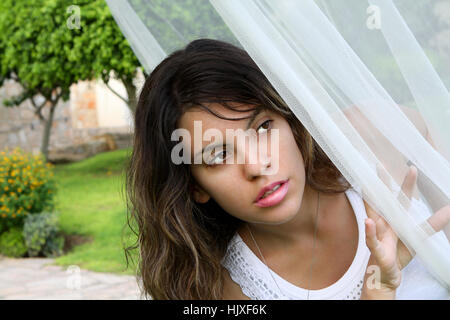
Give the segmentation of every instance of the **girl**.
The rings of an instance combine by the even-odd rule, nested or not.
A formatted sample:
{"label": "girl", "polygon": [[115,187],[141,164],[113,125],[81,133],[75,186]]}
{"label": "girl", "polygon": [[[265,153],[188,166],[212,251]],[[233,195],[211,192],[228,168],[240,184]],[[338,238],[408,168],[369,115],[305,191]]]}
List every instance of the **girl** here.
{"label": "girl", "polygon": [[[147,79],[141,92],[135,116],[134,146],[127,173],[127,185],[131,218],[137,225],[138,243],[126,250],[140,248],[139,270],[144,293],[155,299],[343,299],[352,298],[375,299],[393,299],[402,280],[402,269],[411,259],[411,255],[380,216],[369,207],[349,184],[290,110],[246,52],[225,42],[204,39],[191,42],[185,49],[174,52],[158,65]],[[203,153],[202,163],[192,160],[209,143],[205,140],[197,150],[194,141],[183,137],[182,142],[192,162],[180,164],[173,160],[173,149],[180,142],[172,140],[175,129],[184,129],[194,138],[196,121],[200,121],[203,131],[214,128],[225,135],[226,129],[254,129],[258,137],[269,136],[275,128],[279,133],[279,147],[277,152],[254,163],[234,163],[234,154],[243,153],[248,160],[249,152],[239,144],[232,150],[225,145]],[[403,192],[411,197],[417,173],[413,166],[403,184]],[[280,168],[272,175],[262,174],[276,162]]]}

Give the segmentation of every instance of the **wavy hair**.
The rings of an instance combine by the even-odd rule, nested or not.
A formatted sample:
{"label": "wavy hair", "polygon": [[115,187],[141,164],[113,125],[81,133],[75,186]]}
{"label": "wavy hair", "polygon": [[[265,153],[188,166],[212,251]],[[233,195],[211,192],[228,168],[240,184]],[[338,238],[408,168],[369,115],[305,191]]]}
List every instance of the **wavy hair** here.
{"label": "wavy hair", "polygon": [[147,78],[140,94],[134,121],[133,147],[126,170],[126,188],[128,224],[137,236],[136,242],[125,249],[127,264],[132,250],[139,249],[138,274],[144,295],[153,299],[222,299],[224,269],[220,263],[226,253],[228,243],[242,221],[225,212],[212,198],[205,204],[196,203],[193,199],[195,181],[191,174],[189,164],[174,164],[171,160],[171,150],[179,142],[171,141],[171,135],[183,113],[193,106],[199,106],[219,117],[224,118],[206,107],[205,103],[219,103],[236,111],[249,111],[234,109],[228,102],[240,103],[268,109],[281,115],[288,121],[305,162],[306,181],[313,189],[328,193],[340,193],[351,187],[327,156],[292,112],[248,54],[243,50],[230,44],[216,40],[200,39],[192,42],[183,49],[174,52],[159,64]]}

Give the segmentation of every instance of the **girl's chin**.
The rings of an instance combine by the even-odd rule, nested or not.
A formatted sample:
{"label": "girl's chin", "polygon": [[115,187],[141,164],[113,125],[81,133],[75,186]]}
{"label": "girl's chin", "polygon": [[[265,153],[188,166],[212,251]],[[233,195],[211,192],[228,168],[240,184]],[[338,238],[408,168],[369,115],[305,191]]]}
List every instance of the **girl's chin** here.
{"label": "girl's chin", "polygon": [[258,218],[261,220],[267,221],[267,223],[274,224],[281,224],[289,221],[295,217],[299,210],[300,204],[293,203],[292,199],[284,199],[284,201],[278,205],[272,208],[271,207],[261,208],[264,212],[257,213]]}
{"label": "girl's chin", "polygon": [[280,225],[288,222],[294,218],[294,215],[291,216],[277,217],[273,219],[269,220],[266,220],[263,222],[262,223],[270,225]]}

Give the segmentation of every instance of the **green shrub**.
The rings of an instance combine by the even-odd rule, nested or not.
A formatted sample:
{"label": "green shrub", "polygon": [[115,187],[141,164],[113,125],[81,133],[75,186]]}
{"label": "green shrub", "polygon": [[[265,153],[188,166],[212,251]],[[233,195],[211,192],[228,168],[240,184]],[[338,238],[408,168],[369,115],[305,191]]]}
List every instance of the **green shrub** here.
{"label": "green shrub", "polygon": [[53,165],[45,162],[41,154],[35,156],[22,152],[20,148],[17,148],[12,151],[7,150],[0,152],[0,230],[6,230],[13,227],[18,226],[22,227],[25,216],[41,212],[45,210],[53,211],[54,206],[53,200],[56,190],[56,184],[52,170]]}
{"label": "green shrub", "polygon": [[36,214],[28,215],[25,220],[23,232],[28,253],[30,257],[42,255],[49,257],[60,256],[63,252],[64,238],[60,235],[58,225],[58,217],[55,213],[47,212]]}
{"label": "green shrub", "polygon": [[27,252],[27,248],[24,239],[22,229],[19,227],[14,227],[0,235],[0,254],[11,257],[20,257],[24,256]]}

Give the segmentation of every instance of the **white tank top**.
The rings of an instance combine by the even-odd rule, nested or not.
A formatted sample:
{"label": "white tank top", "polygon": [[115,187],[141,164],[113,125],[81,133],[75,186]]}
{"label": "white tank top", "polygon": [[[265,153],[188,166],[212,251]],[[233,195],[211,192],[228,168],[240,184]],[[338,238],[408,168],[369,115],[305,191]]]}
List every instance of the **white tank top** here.
{"label": "white tank top", "polygon": [[[227,252],[222,261],[222,265],[228,270],[233,281],[241,287],[243,293],[251,299],[260,300],[292,299],[301,300],[308,298],[308,290],[297,286],[284,279],[266,266],[250,249],[236,231],[236,233],[229,243]],[[370,254],[365,242],[365,229],[364,222],[367,216],[363,201],[360,193],[351,188],[345,192],[355,214],[358,227],[358,247],[352,263],[349,268],[341,278],[333,284],[325,288],[317,290],[309,290],[309,299],[314,300],[337,300],[360,299],[362,285]],[[402,271],[402,282],[397,290],[396,299],[449,299],[450,295],[449,291],[438,283],[415,257]]]}

